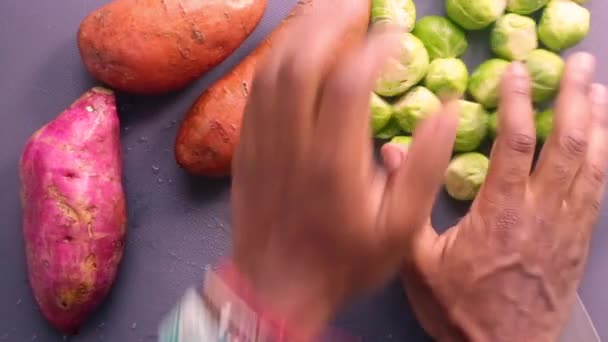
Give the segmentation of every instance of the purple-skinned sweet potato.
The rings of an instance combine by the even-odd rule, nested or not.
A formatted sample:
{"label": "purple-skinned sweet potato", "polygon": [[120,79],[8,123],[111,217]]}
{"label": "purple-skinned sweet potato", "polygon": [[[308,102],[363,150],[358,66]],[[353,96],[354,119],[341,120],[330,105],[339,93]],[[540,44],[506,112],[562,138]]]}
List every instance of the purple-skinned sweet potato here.
{"label": "purple-skinned sweet potato", "polygon": [[115,98],[112,91],[101,88],[92,88],[55,119],[36,132],[27,142],[20,161],[20,170],[24,233],[29,280],[37,303],[46,319],[59,330],[67,334],[75,333],[86,318],[105,298],[114,282],[123,253],[126,229],[126,208],[122,180],[122,160],[120,148],[120,131]]}

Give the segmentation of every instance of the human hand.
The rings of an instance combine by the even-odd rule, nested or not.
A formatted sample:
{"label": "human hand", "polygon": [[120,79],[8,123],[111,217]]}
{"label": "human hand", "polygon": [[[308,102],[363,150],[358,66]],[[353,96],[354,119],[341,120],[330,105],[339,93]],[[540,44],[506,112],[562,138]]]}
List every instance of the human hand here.
{"label": "human hand", "polygon": [[234,164],[232,201],[234,232],[234,262],[264,301],[309,336],[314,336],[332,316],[337,308],[352,296],[381,286],[398,271],[404,256],[403,246],[414,227],[426,223],[450,157],[457,124],[457,113],[450,108],[426,121],[417,132],[407,161],[389,179],[374,165],[369,116],[369,96],[377,76],[389,56],[395,53],[398,34],[375,32],[363,37],[336,56],[336,51],[353,19],[329,10],[324,14],[320,11],[295,25],[289,36],[299,39],[284,40],[277,45],[271,57],[261,66],[253,83]]}
{"label": "human hand", "polygon": [[595,72],[595,60],[590,54],[577,53],[568,60],[557,103],[553,134],[545,144],[534,171],[530,175],[536,139],[530,95],[530,80],[522,64],[513,64],[502,82],[499,122],[499,133],[492,150],[488,176],[469,213],[457,225],[438,236],[429,224],[417,232],[412,243],[406,246],[409,253],[403,278],[408,297],[421,324],[433,337],[441,341],[556,341],[569,315],[586,260],[593,227],[596,221],[606,181],[605,174],[608,161],[608,120],[606,87],[591,83]]}

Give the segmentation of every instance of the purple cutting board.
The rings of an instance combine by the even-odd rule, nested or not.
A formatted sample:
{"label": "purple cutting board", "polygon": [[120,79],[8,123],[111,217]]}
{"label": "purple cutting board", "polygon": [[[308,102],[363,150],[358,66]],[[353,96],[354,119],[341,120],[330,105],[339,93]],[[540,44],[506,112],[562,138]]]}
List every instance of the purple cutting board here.
{"label": "purple cutting board", "polygon": [[[297,0],[269,0],[269,8],[259,28],[233,56],[194,85],[176,95],[151,98],[119,95],[119,104],[122,120],[122,135],[125,160],[125,179],[129,209],[129,240],[118,280],[104,305],[91,317],[78,336],[66,339],[72,341],[156,341],[156,329],[160,319],[176,303],[187,287],[201,283],[204,266],[229,253],[230,215],[228,202],[229,182],[189,178],[175,164],[172,151],[178,122],[201,91],[232,67],[258,44],[289,11]],[[75,38],[79,23],[89,12],[107,2],[102,0],[0,0],[0,135],[0,199],[0,341],[65,341],[41,318],[28,286],[21,229],[17,163],[24,143],[33,132],[52,119],[95,82],[86,73],[80,61]],[[352,304],[337,320],[336,324],[368,341],[429,341],[413,317],[398,283],[394,282],[379,294]],[[582,296],[602,337],[608,340],[608,325],[604,324],[608,311],[608,297],[603,290],[608,287],[608,274],[605,266],[608,261],[608,230],[597,229],[587,274],[581,288]],[[589,7],[594,15],[591,36],[577,48],[595,52],[600,60],[598,79],[608,83],[608,52],[605,33],[608,28],[608,1],[591,0]],[[442,195],[432,217],[438,227],[444,228],[456,222],[467,208]],[[488,56],[487,35],[473,34],[470,39],[472,43],[466,59],[471,68]],[[443,0],[418,0],[419,15],[442,13]],[[598,228],[608,226],[605,209]]]}

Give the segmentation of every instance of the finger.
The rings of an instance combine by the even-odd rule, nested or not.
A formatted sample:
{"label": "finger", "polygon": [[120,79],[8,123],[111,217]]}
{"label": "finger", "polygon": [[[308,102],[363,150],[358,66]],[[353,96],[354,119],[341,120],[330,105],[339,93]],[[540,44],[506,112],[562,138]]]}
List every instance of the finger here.
{"label": "finger", "polygon": [[444,106],[440,112],[423,121],[415,131],[412,143],[407,151],[407,160],[393,173],[388,182],[383,209],[388,222],[388,226],[391,230],[389,238],[399,243],[410,240],[411,234],[415,233],[427,225],[436,196],[443,183],[444,175],[452,154],[459,114],[459,105],[454,101]]}
{"label": "finger", "polygon": [[[282,117],[289,118],[294,108],[303,108],[302,103],[307,103],[309,97],[305,91],[302,95],[306,100],[291,104],[287,101],[283,101],[279,104],[285,95],[285,90],[280,83],[279,72],[289,51],[297,50],[297,41],[292,37],[300,37],[302,32],[312,32],[306,27],[319,27],[323,30],[333,26],[327,25],[328,19],[322,3],[311,7],[305,3],[297,5],[285,26],[272,33],[267,42],[273,47],[267,50],[260,56],[260,60],[255,66],[249,65],[243,71],[245,80],[248,74],[253,74],[250,89],[243,83],[244,90],[249,96],[244,114],[241,132],[241,142],[235,156],[245,155],[255,159],[272,169],[276,163],[293,164],[288,159],[296,148],[291,147],[298,145],[302,139],[299,136],[284,138],[282,129],[277,128]],[[336,27],[345,22],[348,16],[339,16]],[[309,61],[306,65],[316,65],[315,61]],[[301,132],[307,132],[307,127],[301,127]],[[306,110],[296,111],[298,115],[307,111]],[[290,91],[297,94],[299,90],[295,89]],[[277,158],[279,152],[283,157]],[[299,84],[291,89],[302,86]]]}
{"label": "finger", "polygon": [[277,136],[278,142],[296,145],[291,154],[292,158],[302,149],[297,146],[307,145],[311,138],[315,110],[320,84],[325,77],[332,63],[336,61],[336,48],[340,43],[351,27],[357,23],[357,18],[353,16],[341,15],[326,8],[327,3],[321,3],[307,19],[299,21],[290,35],[291,39],[285,46],[280,62],[277,79],[277,105],[273,112],[277,114],[272,123]]}
{"label": "finger", "polygon": [[581,227],[587,228],[590,231],[595,222],[600,209],[600,204],[604,193],[606,182],[606,173],[608,166],[608,94],[605,86],[598,84],[594,84],[591,88],[590,96],[591,102],[592,121],[589,145],[585,162],[579,170],[572,185],[567,201],[568,208],[575,217],[580,218]]}
{"label": "finger", "polygon": [[364,166],[371,161],[371,133],[369,121],[369,97],[376,79],[387,59],[399,50],[399,35],[392,30],[386,31],[380,28],[373,31],[368,38],[360,46],[353,48],[331,73],[324,85],[320,99],[319,114],[316,122],[315,133],[315,141],[321,153],[336,163],[343,163],[345,167],[351,167]]}
{"label": "finger", "polygon": [[530,78],[522,63],[513,62],[503,77],[500,88],[500,99],[498,116],[500,129],[491,152],[488,174],[478,198],[504,204],[518,202],[522,199],[525,192],[533,159],[535,146],[535,131],[531,98]]}
{"label": "finger", "polygon": [[273,135],[276,131],[272,126],[274,114],[273,110],[276,106],[278,97],[277,76],[285,45],[289,43],[287,39],[294,26],[274,35],[269,42],[273,46],[260,55],[258,63],[242,64],[242,80],[251,77],[251,83],[248,90],[247,83],[243,83],[243,91],[248,98],[242,121],[240,142],[235,156],[249,155],[256,151],[273,151],[274,140]]}
{"label": "finger", "polygon": [[387,172],[389,175],[396,171],[400,167],[402,163],[405,159],[407,154],[407,147],[401,144],[388,143],[382,146],[381,150],[382,160]]}
{"label": "finger", "polygon": [[[301,35],[301,32],[310,32],[318,29],[325,30],[333,25],[327,25],[327,11],[323,11],[322,4],[311,8],[306,2],[297,5],[284,27],[280,28],[273,32],[266,42],[272,47],[261,54],[259,62],[255,64],[243,64],[247,66],[241,71],[245,80],[250,73],[252,80],[251,87],[247,90],[247,85],[243,83],[243,91],[249,96],[243,120],[241,135],[241,140],[248,149],[256,148],[262,151],[268,151],[275,153],[276,146],[285,147],[285,143],[292,142],[298,139],[290,139],[277,146],[277,133],[281,132],[277,127],[277,119],[286,114],[277,110],[279,100],[286,94],[279,92],[283,90],[279,85],[279,73],[287,52],[295,49],[296,41],[292,37]],[[344,22],[344,16],[340,16],[337,27]],[[305,29],[312,26],[315,30]],[[298,98],[291,94],[290,98]],[[326,25],[320,25],[323,21]]]}
{"label": "finger", "polygon": [[561,85],[561,89],[556,104],[556,114],[553,131],[544,146],[535,170],[532,176],[531,187],[534,193],[543,197],[542,205],[548,216],[560,209],[572,184],[575,175],[587,156],[590,123],[592,118],[589,97],[589,90],[595,71],[595,60],[593,56],[587,53],[576,53],[567,62]]}
{"label": "finger", "polygon": [[[248,98],[244,108],[240,131],[239,141],[234,152],[232,167],[232,172],[236,179],[247,172],[241,170],[253,162],[266,167],[270,170],[275,169],[277,166],[272,163],[276,163],[277,158],[269,156],[269,152],[276,153],[276,150],[273,149],[271,133],[266,127],[271,127],[265,122],[270,121],[270,110],[274,104],[275,94],[274,79],[273,74],[266,71],[272,67],[271,56],[265,56],[259,64],[260,68],[256,74],[254,71],[254,67],[250,65],[245,65],[244,69],[240,70],[243,74],[243,79],[253,79],[249,87],[245,80],[243,84],[243,90]],[[225,87],[221,91],[227,92],[228,91]]]}

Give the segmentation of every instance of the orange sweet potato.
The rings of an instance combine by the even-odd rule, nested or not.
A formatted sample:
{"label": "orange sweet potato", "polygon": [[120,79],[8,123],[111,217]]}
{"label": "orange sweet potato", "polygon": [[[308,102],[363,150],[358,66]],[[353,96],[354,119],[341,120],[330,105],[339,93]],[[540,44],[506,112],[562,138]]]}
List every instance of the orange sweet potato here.
{"label": "orange sweet potato", "polygon": [[[232,158],[239,140],[242,117],[246,104],[249,90],[259,58],[273,48],[273,40],[289,27],[290,18],[304,14],[323,0],[300,0],[292,13],[255,51],[244,59],[238,66],[209,88],[199,97],[187,114],[180,127],[175,145],[175,152],[177,163],[189,173],[200,176],[219,177],[230,175]],[[332,0],[335,4],[336,11],[344,15],[349,15],[358,19],[345,38],[342,44],[348,44],[364,35],[367,30],[369,20],[370,0]]]}
{"label": "orange sweet potato", "polygon": [[88,15],[81,24],[78,34],[78,44],[82,59],[89,72],[96,78],[117,90],[141,94],[158,94],[174,91],[185,86],[227,58],[252,32],[260,21],[268,0],[115,0]]}

